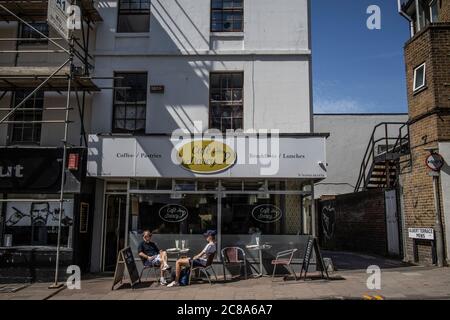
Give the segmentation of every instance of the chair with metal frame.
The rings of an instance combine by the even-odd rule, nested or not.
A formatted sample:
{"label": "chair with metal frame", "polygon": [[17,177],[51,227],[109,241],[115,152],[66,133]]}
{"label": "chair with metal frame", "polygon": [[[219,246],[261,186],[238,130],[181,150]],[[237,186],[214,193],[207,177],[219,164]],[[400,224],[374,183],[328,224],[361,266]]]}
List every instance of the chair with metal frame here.
{"label": "chair with metal frame", "polygon": [[211,270],[215,277],[215,280],[218,281],[218,279],[213,267],[213,262],[216,255],[216,252],[213,253],[208,255],[207,262],[205,266],[198,266],[194,267],[193,264],[193,260],[191,260],[190,270],[189,279],[189,285],[191,284],[192,274],[195,272],[203,272],[206,276],[210,284],[211,285],[212,285],[210,277],[208,271]]}
{"label": "chair with metal frame", "polygon": [[155,279],[159,279],[159,275],[158,275],[157,271],[159,272],[160,271],[160,267],[159,265],[153,266],[154,265],[148,266],[144,265],[140,273],[139,278],[139,282],[141,282],[142,276],[147,269],[148,271],[147,277],[152,271],[153,271],[155,278]]}
{"label": "chair with metal frame", "polygon": [[245,279],[248,279],[247,272],[246,256],[245,252],[242,248],[238,247],[226,247],[221,250],[221,255],[223,267],[223,274],[225,282],[226,280],[226,266],[229,265],[239,265],[239,271],[241,274],[241,269],[243,265],[245,272]]}
{"label": "chair with metal frame", "polygon": [[294,255],[298,250],[299,249],[289,249],[291,250],[287,250],[280,252],[278,252],[276,257],[274,261],[273,259],[271,263],[273,266],[272,282],[274,279],[277,266],[283,266],[287,268],[294,277],[295,280],[297,280],[297,277],[291,265]]}

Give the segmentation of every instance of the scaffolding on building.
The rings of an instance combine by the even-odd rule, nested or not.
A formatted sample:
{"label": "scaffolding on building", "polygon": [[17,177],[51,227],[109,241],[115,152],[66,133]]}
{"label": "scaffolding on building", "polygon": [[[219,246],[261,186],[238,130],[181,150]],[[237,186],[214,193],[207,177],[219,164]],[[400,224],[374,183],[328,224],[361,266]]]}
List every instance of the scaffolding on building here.
{"label": "scaffolding on building", "polygon": [[[86,148],[88,143],[84,121],[87,95],[102,90],[94,83],[92,75],[94,59],[90,53],[89,45],[91,41],[90,35],[94,30],[94,24],[102,20],[93,0],[74,0],[69,3],[78,6],[81,10],[81,29],[71,32],[69,38],[53,38],[34,27],[32,23],[47,21],[48,1],[27,0],[9,1],[0,0],[0,22],[7,23],[16,23],[27,27],[34,32],[34,37],[24,37],[0,38],[0,43],[11,43],[8,48],[0,51],[0,61],[4,55],[15,55],[13,66],[0,66],[0,102],[8,92],[12,94],[19,91],[26,92],[26,97],[8,108],[0,108],[0,112],[6,113],[0,119],[0,125],[29,124],[64,125],[64,133],[61,141],[63,152],[59,198],[49,200],[53,202],[59,202],[59,216],[54,287],[58,287],[58,277],[63,203],[68,200],[65,198],[65,177],[67,170],[67,154],[70,147],[68,142],[69,126],[72,122],[70,118],[70,111],[76,109],[80,120],[80,138],[79,147]],[[30,111],[30,108],[26,108],[25,103],[37,93],[51,91],[66,96],[64,105],[48,107],[44,106],[41,111],[59,111],[64,114],[63,119],[43,120],[14,120],[13,116],[20,111]],[[25,66],[18,63],[19,57],[24,54],[38,54],[59,55],[54,61],[63,56],[63,62],[55,66],[30,65]],[[22,46],[18,43],[33,43],[33,41],[44,41],[48,43],[47,49],[36,49],[31,46]],[[76,104],[75,109],[71,105],[71,97],[74,93]],[[10,199],[0,199],[0,202],[17,201]],[[35,201],[34,198],[21,201]]]}

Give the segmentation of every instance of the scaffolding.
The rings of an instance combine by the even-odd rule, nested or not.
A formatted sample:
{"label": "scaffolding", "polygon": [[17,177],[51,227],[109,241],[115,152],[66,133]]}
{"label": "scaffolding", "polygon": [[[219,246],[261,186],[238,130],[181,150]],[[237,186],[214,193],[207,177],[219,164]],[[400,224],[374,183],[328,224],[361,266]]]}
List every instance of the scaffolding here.
{"label": "scaffolding", "polygon": [[[89,53],[90,34],[94,31],[94,24],[102,20],[93,0],[74,0],[70,3],[81,8],[81,29],[71,33],[69,38],[52,38],[34,27],[33,23],[47,20],[48,1],[23,0],[9,1],[0,0],[0,22],[10,23],[15,22],[26,26],[40,37],[26,38],[22,37],[8,38],[0,38],[0,43],[10,43],[15,44],[15,49],[0,50],[0,59],[7,54],[15,55],[13,66],[0,66],[0,100],[2,100],[8,92],[27,91],[26,97],[15,105],[10,105],[10,108],[0,108],[0,112],[7,113],[0,118],[0,125],[23,124],[35,124],[64,125],[64,133],[61,141],[63,150],[60,191],[58,199],[52,199],[51,202],[59,202],[59,215],[55,275],[55,280],[52,288],[60,287],[58,279],[63,203],[68,200],[65,197],[65,180],[67,156],[69,146],[68,139],[70,119],[71,103],[71,94],[75,93],[76,107],[80,121],[80,139],[79,146],[86,148],[88,143],[84,124],[86,100],[86,95],[100,91],[99,87],[95,85],[91,76],[93,69],[93,58]],[[11,119],[17,111],[33,110],[25,107],[25,103],[39,91],[44,92],[56,92],[61,95],[66,94],[65,105],[54,107],[42,107],[41,111],[64,111],[64,119],[48,120],[16,121]],[[22,54],[43,54],[54,55],[63,55],[63,62],[56,66],[18,66],[18,57]],[[23,47],[18,43],[38,41],[42,40],[48,42],[48,49],[39,50],[29,46]],[[0,202],[7,202],[13,200],[3,199]],[[24,201],[34,201],[30,199]]]}

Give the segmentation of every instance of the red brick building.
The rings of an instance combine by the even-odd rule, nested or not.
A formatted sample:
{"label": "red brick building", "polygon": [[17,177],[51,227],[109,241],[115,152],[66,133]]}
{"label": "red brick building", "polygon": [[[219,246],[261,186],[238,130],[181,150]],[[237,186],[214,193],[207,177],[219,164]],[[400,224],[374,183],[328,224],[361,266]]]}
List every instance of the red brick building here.
{"label": "red brick building", "polygon": [[450,163],[450,0],[438,0],[432,1],[426,0],[399,0],[400,13],[410,22],[411,38],[405,45],[405,55],[409,116],[411,161],[406,162],[402,165],[400,178],[402,199],[401,204],[402,209],[403,237],[404,256],[405,260],[422,264],[433,264],[434,244],[430,241],[414,240],[409,237],[408,228],[436,228],[436,209],[434,200],[433,181],[425,162],[430,152],[428,148],[435,148],[447,161],[441,173],[439,185],[439,201],[441,208],[444,254],[449,262],[450,250],[450,169],[448,163]]}

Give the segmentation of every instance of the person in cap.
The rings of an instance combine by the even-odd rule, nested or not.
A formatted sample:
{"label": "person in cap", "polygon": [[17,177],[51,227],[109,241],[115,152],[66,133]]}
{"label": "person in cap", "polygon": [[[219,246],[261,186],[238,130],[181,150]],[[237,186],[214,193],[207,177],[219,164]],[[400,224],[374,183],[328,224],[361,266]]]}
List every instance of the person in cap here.
{"label": "person in cap", "polygon": [[168,287],[179,286],[179,280],[182,268],[190,266],[192,261],[193,267],[206,266],[208,258],[211,254],[215,254],[217,250],[216,243],[216,230],[208,230],[204,235],[208,243],[200,253],[192,258],[181,258],[176,261],[176,273],[175,280],[168,285]]}

